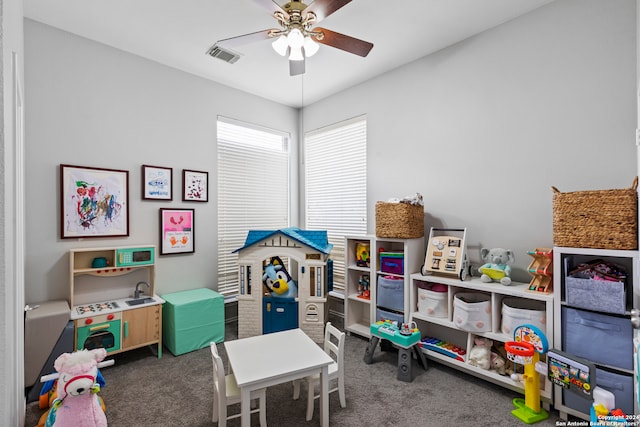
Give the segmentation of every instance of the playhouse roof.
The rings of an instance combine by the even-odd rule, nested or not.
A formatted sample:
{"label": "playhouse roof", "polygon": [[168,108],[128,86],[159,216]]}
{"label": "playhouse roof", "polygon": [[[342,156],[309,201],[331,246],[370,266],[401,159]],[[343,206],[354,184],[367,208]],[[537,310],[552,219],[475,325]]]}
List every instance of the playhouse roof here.
{"label": "playhouse roof", "polygon": [[323,230],[304,230],[294,227],[290,227],[277,230],[250,230],[248,234],[243,247],[236,249],[233,253],[240,251],[276,234],[280,233],[307,246],[326,254],[330,254],[333,245],[328,242],[327,231]]}

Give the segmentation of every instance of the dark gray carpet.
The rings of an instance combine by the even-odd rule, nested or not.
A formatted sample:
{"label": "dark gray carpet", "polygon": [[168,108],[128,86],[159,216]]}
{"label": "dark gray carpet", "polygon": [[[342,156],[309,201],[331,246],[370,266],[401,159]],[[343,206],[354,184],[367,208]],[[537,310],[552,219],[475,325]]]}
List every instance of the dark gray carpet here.
{"label": "dark gray carpet", "polygon": [[[512,401],[518,394],[429,360],[428,370],[424,371],[414,359],[412,383],[402,382],[396,379],[397,353],[376,350],[373,365],[364,364],[363,357],[368,341],[354,335],[347,336],[345,362],[347,408],[340,408],[337,392],[330,395],[330,424],[334,426],[397,426],[401,427],[436,426],[527,426],[511,415]],[[176,357],[165,349],[162,358],[157,359],[148,347],[112,356],[116,365],[102,369],[106,384],[101,393],[107,406],[107,419],[111,427],[148,426],[212,426],[212,368],[210,350],[206,348]],[[311,421],[305,421],[306,408],[305,389],[299,401],[292,400],[292,387],[290,383],[269,388],[267,392],[267,421],[270,426],[287,426],[319,425],[318,403]],[[26,426],[35,426],[42,412],[35,401],[27,405]],[[534,425],[539,426],[557,426],[558,414],[552,410],[549,419]],[[237,325],[233,323],[226,326],[226,340],[237,339]],[[218,349],[227,367],[226,355],[223,344],[219,344]],[[239,418],[228,422],[228,426],[240,426]],[[342,329],[341,319],[331,319],[336,326]],[[252,425],[258,425],[258,414],[253,414]],[[281,361],[265,361],[265,363],[278,363]]]}

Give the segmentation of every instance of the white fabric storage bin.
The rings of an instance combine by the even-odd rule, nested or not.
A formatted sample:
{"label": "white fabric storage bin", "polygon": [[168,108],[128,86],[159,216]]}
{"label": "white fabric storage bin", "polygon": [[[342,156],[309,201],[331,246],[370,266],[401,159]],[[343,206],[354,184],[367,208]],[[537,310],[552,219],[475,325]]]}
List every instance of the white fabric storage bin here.
{"label": "white fabric storage bin", "polygon": [[446,286],[436,285],[431,286],[427,285],[423,287],[419,285],[417,290],[418,292],[418,299],[417,308],[419,313],[433,317],[444,318],[448,316],[447,291]]}
{"label": "white fabric storage bin", "polygon": [[502,302],[502,322],[501,329],[502,333],[512,336],[515,329],[519,326],[528,324],[538,327],[546,336],[546,312],[544,302],[519,298],[505,298]]}
{"label": "white fabric storage bin", "polygon": [[491,303],[489,295],[480,293],[457,293],[454,297],[453,321],[456,327],[463,330],[471,332],[484,332],[491,331]]}

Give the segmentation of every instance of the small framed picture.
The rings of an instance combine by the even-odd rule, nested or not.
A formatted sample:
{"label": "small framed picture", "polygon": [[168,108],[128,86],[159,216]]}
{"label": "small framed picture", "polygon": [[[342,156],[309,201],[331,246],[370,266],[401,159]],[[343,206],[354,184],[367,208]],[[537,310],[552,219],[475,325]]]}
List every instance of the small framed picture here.
{"label": "small framed picture", "polygon": [[195,252],[194,231],[194,209],[182,209],[160,208],[160,255],[167,255],[189,253]]}
{"label": "small framed picture", "polygon": [[183,201],[208,202],[208,172],[189,170],[183,170]]}
{"label": "small framed picture", "polygon": [[173,168],[147,165],[142,165],[142,199],[147,200],[156,200],[171,201],[173,197],[172,176]]}
{"label": "small framed picture", "polygon": [[128,199],[128,171],[122,170],[69,165],[60,164],[60,203],[61,211],[60,216],[61,224],[60,228],[61,238],[118,237],[129,236]]}

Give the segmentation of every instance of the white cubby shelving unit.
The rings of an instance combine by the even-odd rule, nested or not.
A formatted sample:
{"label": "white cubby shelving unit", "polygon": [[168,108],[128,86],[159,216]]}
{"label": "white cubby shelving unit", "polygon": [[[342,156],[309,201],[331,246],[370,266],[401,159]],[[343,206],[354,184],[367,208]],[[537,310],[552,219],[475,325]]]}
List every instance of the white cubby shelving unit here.
{"label": "white cubby shelving unit", "polygon": [[[513,336],[502,333],[502,302],[504,298],[519,298],[525,300],[541,301],[545,308],[546,337],[551,348],[553,344],[553,332],[552,328],[554,316],[553,301],[553,295],[527,291],[529,284],[514,282],[509,286],[505,286],[498,283],[483,283],[478,276],[464,281],[455,276],[425,275],[419,273],[410,275],[411,282],[410,291],[410,320],[415,321],[423,337],[428,336],[437,338],[465,350],[464,361],[459,360],[437,352],[422,348],[422,350],[428,357],[446,365],[473,375],[479,378],[524,394],[524,388],[521,382],[512,380],[510,376],[472,366],[467,361],[467,357],[474,343],[474,338],[478,336],[488,338],[494,342],[494,346],[503,344],[508,341],[513,341]],[[491,308],[491,329],[486,332],[471,332],[458,328],[453,319],[454,309],[454,295],[459,292],[471,292],[484,294],[490,296]],[[443,317],[434,317],[418,311],[418,287],[422,285],[428,285],[439,284],[447,287],[447,315]],[[540,395],[543,402],[548,406],[552,400],[552,386],[549,380],[544,378],[541,385]]]}
{"label": "white cubby shelving unit", "polygon": [[[344,301],[345,313],[345,330],[349,333],[353,333],[370,339],[370,325],[376,321],[377,299],[377,280],[379,276],[390,275],[404,280],[404,320],[408,322],[410,309],[409,300],[410,275],[419,271],[424,260],[425,248],[424,237],[408,239],[384,238],[367,235],[365,236],[345,236],[345,297]],[[404,252],[404,274],[393,274],[380,271],[379,254],[380,249],[386,252]],[[368,266],[357,266],[356,261],[356,248],[359,243],[369,244],[370,261]],[[369,275],[369,283],[370,299],[363,299],[358,296],[358,284],[362,275]]]}

